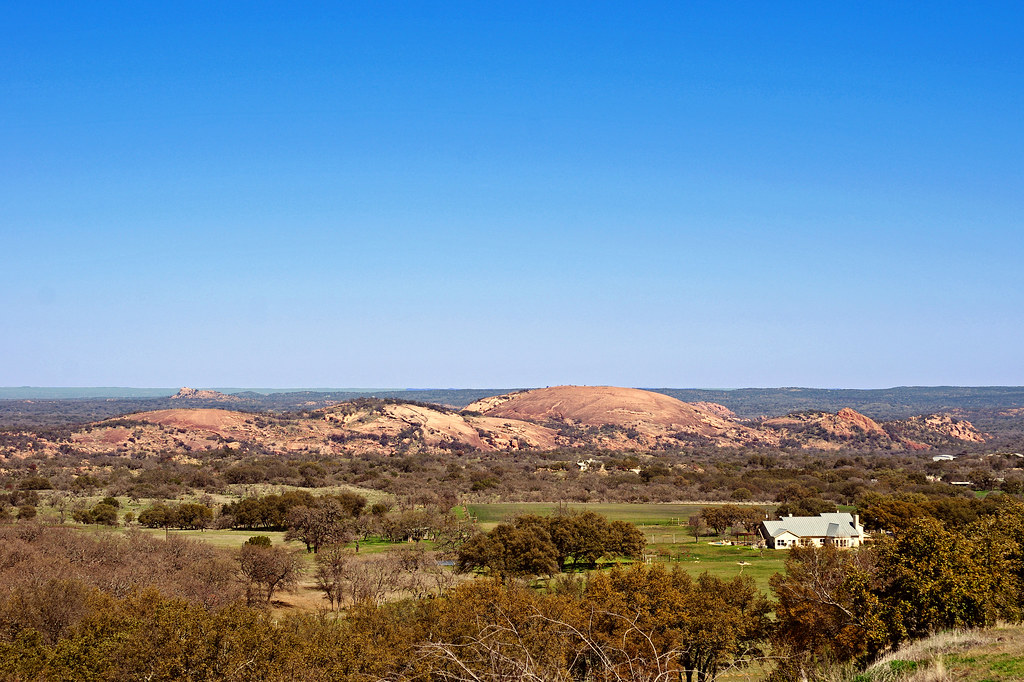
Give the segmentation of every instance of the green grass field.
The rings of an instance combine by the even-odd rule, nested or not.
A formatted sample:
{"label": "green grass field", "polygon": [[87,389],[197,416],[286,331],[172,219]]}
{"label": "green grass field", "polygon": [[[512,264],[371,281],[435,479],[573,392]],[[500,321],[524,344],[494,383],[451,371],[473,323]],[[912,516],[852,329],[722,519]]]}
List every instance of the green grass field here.
{"label": "green grass field", "polygon": [[678,542],[671,542],[660,529],[643,528],[650,538],[655,541],[647,548],[658,556],[657,561],[679,566],[695,577],[705,572],[724,579],[730,579],[739,575],[751,576],[761,591],[769,593],[769,580],[772,575],[783,571],[788,550],[759,550],[743,546],[719,546],[708,544],[713,538],[701,538],[700,543],[694,543],[693,538],[677,537]]}
{"label": "green grass field", "polygon": [[[741,574],[751,576],[762,591],[768,592],[770,576],[782,571],[788,553],[784,550],[758,550],[740,546],[719,546],[707,544],[718,538],[702,537],[698,544],[685,528],[689,516],[712,504],[668,504],[582,503],[568,505],[570,510],[593,511],[601,514],[612,520],[623,520],[636,524],[647,536],[649,544],[648,551],[657,556],[654,560],[680,566],[693,576],[706,572],[726,580]],[[489,530],[502,521],[524,513],[546,515],[553,513],[559,506],[551,503],[494,503],[466,505],[469,515],[477,520],[482,530]]]}
{"label": "green grass field", "polygon": [[[685,525],[689,516],[700,511],[704,507],[716,505],[712,504],[638,504],[616,503],[577,503],[568,505],[569,510],[592,511],[602,514],[610,520],[624,520],[640,525]],[[552,503],[489,503],[467,505],[470,515],[476,518],[485,531],[492,528],[494,524],[521,514],[549,515],[557,509],[559,505]]]}
{"label": "green grass field", "polygon": [[[678,566],[695,578],[705,572],[727,580],[740,575],[750,576],[761,591],[768,594],[770,590],[769,581],[772,575],[783,572],[788,550],[759,550],[748,546],[732,545],[714,545],[710,543],[721,539],[714,537],[701,537],[700,542],[695,544],[693,537],[678,529],[663,525],[647,526],[640,525],[648,539],[647,553],[650,560],[668,566]],[[624,560],[616,562],[603,562],[599,565],[606,569],[617,564],[627,564],[631,562]]]}
{"label": "green grass field", "polygon": [[[269,537],[274,545],[282,545],[297,549],[305,547],[300,542],[284,540],[285,532],[275,531],[258,531],[218,530],[170,530],[168,536],[183,537],[204,542],[219,548],[236,549],[240,547],[251,537],[261,535]],[[164,537],[165,531],[161,529],[153,529],[138,527],[140,531],[159,537]]]}
{"label": "green grass field", "polygon": [[349,492],[360,494],[366,497],[368,506],[378,502],[393,500],[393,496],[388,493],[373,489],[350,485],[328,486],[313,489],[290,485],[268,484],[232,484],[225,487],[224,493],[213,495],[215,501],[220,504],[233,501],[247,497],[257,497],[272,494],[281,494],[287,492],[300,490],[311,493],[316,496],[328,495]]}

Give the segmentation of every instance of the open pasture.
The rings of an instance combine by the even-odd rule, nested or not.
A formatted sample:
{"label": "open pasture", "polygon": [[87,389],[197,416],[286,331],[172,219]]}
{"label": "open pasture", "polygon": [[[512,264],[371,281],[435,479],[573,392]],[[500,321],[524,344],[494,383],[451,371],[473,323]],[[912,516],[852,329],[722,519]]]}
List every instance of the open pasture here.
{"label": "open pasture", "polygon": [[788,550],[759,550],[747,546],[711,545],[712,538],[702,537],[699,543],[694,543],[692,536],[679,542],[658,542],[666,535],[658,529],[653,535],[649,529],[644,529],[652,543],[648,547],[648,555],[653,561],[662,562],[669,566],[678,566],[694,577],[706,572],[724,579],[730,579],[739,575],[746,575],[753,578],[758,588],[765,593],[769,592],[769,580],[772,575],[783,571]]}
{"label": "open pasture", "polygon": [[[669,503],[647,504],[609,503],[574,503],[563,506],[569,510],[584,511],[593,511],[603,515],[610,520],[623,520],[642,526],[663,525],[667,526],[676,525],[685,526],[690,515],[699,512],[703,507],[714,506],[714,503],[700,504],[677,504]],[[549,515],[559,509],[560,505],[555,503],[484,503],[466,505],[470,516],[476,518],[484,530],[489,530],[496,524],[506,519],[523,514]]]}
{"label": "open pasture", "polygon": [[[181,537],[201,541],[220,548],[233,549],[238,549],[251,537],[260,535],[269,537],[273,545],[283,545],[293,548],[303,548],[302,543],[295,541],[285,541],[283,531],[249,530],[214,529],[202,530],[177,530],[173,529],[166,533],[170,536]],[[165,530],[137,527],[139,531],[159,537],[165,536]]]}
{"label": "open pasture", "polygon": [[[782,550],[760,550],[745,546],[712,545],[708,542],[726,538],[701,537],[698,544],[686,530],[688,517],[713,504],[664,504],[581,503],[566,505],[571,510],[598,512],[611,520],[622,520],[636,524],[648,538],[648,556],[650,560],[679,566],[695,577],[704,572],[726,579],[743,574],[753,578],[759,589],[768,593],[770,576],[783,570],[788,551]],[[482,530],[490,530],[501,521],[523,514],[547,515],[555,512],[560,506],[553,503],[495,503],[491,504],[470,504],[465,508],[470,516],[476,519]]]}

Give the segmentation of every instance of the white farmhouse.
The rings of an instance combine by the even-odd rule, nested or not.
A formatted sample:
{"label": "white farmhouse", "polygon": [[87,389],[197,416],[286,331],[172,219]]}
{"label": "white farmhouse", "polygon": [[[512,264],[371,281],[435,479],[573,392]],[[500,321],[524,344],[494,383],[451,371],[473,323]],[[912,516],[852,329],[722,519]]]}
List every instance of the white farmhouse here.
{"label": "white farmhouse", "polygon": [[856,547],[864,543],[865,536],[864,529],[860,524],[858,515],[838,512],[834,513],[823,513],[815,517],[795,517],[791,515],[776,521],[764,521],[760,523],[757,533],[769,549],[786,548],[797,546],[819,546],[829,545],[837,547]]}

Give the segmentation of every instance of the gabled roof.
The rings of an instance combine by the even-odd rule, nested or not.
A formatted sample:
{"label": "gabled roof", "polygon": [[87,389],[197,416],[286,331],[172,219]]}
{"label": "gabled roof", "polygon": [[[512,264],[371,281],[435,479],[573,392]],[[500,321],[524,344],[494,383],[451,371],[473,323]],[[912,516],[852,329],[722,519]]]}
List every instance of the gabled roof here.
{"label": "gabled roof", "polygon": [[832,538],[853,537],[859,537],[860,533],[856,527],[854,517],[848,513],[824,513],[816,517],[788,517],[775,521],[763,521],[762,525],[769,536],[774,538],[779,536],[787,531],[799,537],[828,537]]}

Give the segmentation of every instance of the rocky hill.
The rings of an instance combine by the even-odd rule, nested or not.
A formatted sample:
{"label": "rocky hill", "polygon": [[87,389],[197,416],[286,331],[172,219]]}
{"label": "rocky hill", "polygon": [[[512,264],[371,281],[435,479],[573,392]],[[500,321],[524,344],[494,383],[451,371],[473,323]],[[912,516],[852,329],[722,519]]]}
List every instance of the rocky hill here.
{"label": "rocky hill", "polygon": [[637,389],[604,386],[600,387],[561,386],[520,392],[489,398],[469,405],[466,410],[489,416],[545,424],[588,444],[615,449],[652,449],[679,446],[686,443],[724,445],[778,445],[778,437],[769,431],[758,431],[738,421],[726,407],[709,403],[686,403],[663,394]]}
{"label": "rocky hill", "polygon": [[210,408],[160,410],[137,413],[124,418],[99,422],[72,433],[70,440],[75,449],[89,453],[182,450],[186,452],[249,445],[276,452],[309,452],[319,454],[391,454],[401,452],[432,451],[550,449],[566,444],[555,431],[540,425],[515,420],[466,415],[437,406],[370,399],[361,399],[297,416],[258,414]]}
{"label": "rocky hill", "polygon": [[916,416],[905,420],[897,420],[885,423],[885,428],[894,440],[915,446],[931,446],[940,445],[955,441],[977,443],[983,443],[987,439],[969,421],[955,418],[949,415]]}
{"label": "rocky hill", "polygon": [[739,419],[723,406],[712,403],[686,403],[662,394],[630,388],[562,386],[494,396],[470,404],[464,411],[412,401],[362,398],[295,413],[256,413],[208,405],[233,406],[235,397],[183,388],[175,398],[175,408],[145,411],[72,429],[64,438],[35,437],[33,449],[54,454],[71,449],[87,453],[123,454],[195,451],[247,447],[269,452],[307,452],[320,455],[376,454],[385,455],[421,452],[547,450],[565,448],[652,451],[694,446],[827,449],[856,448],[903,450],[927,449],[940,444],[984,442],[984,438],[969,422],[945,416],[918,417],[896,422],[877,422],[846,407],[837,413],[810,411],[760,421]]}
{"label": "rocky hill", "polygon": [[834,450],[843,447],[867,446],[878,449],[909,450],[920,450],[956,442],[971,443],[985,443],[985,438],[967,420],[956,420],[947,415],[933,415],[914,417],[910,419],[880,423],[849,408],[844,408],[834,414],[818,411],[809,411],[763,420],[760,424],[766,428],[777,430],[784,445],[827,450]]}
{"label": "rocky hill", "polygon": [[846,445],[859,443],[878,448],[890,448],[895,444],[879,423],[849,408],[843,408],[834,414],[820,411],[806,411],[761,421],[762,427],[777,431],[784,445],[799,446],[818,449],[833,450]]}
{"label": "rocky hill", "polygon": [[792,447],[833,450],[843,447],[869,447],[874,449],[915,450],[956,442],[981,443],[986,439],[969,422],[944,415],[922,416],[896,422],[878,422],[847,407],[836,412],[807,411],[759,421],[739,419],[727,408],[719,404],[706,402],[686,403],[661,393],[629,388],[562,386],[513,393],[488,398],[469,405],[466,409],[486,415],[543,423],[564,433],[567,425],[598,430],[591,434],[591,443],[613,449],[653,449],[691,444],[710,444],[718,446]]}
{"label": "rocky hill", "polygon": [[213,390],[196,389],[187,387],[182,387],[177,393],[169,398],[168,400],[186,402],[204,402],[227,403],[241,403],[248,402],[244,397],[228,394]]}

